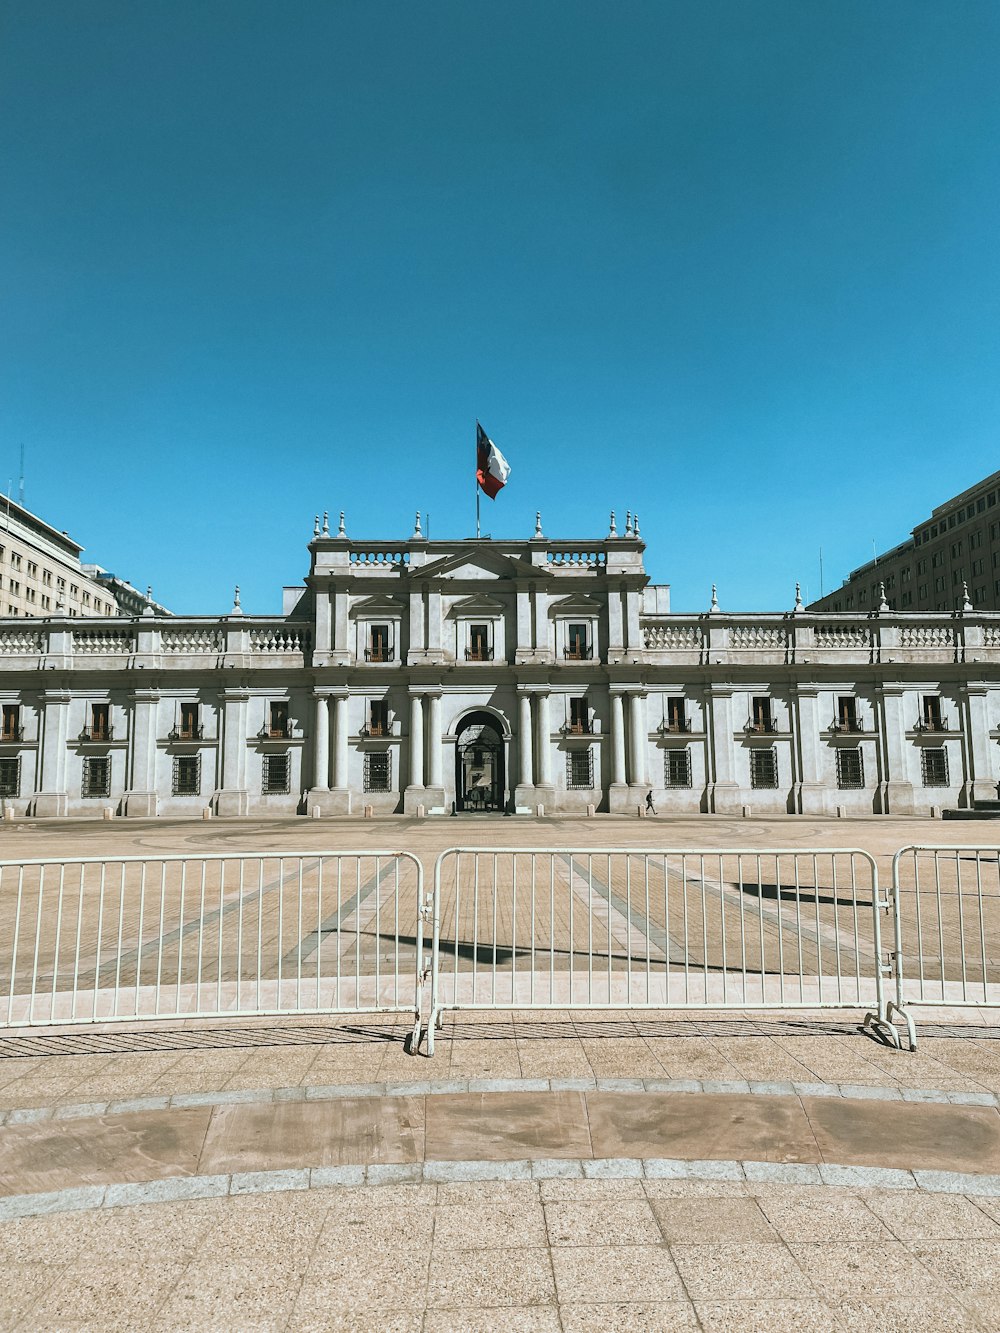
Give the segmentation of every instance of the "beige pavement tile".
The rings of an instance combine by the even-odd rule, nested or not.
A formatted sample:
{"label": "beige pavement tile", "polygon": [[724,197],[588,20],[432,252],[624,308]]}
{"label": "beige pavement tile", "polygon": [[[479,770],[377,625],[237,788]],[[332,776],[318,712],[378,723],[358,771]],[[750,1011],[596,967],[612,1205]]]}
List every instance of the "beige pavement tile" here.
{"label": "beige pavement tile", "polygon": [[[101,1265],[116,1262],[157,1264],[162,1257],[172,1262],[192,1258],[203,1249],[206,1239],[226,1215],[231,1213],[236,1200],[221,1198],[110,1209],[86,1215],[87,1231],[79,1248],[79,1258]],[[60,1219],[65,1223],[75,1219],[70,1215]]]}
{"label": "beige pavement tile", "polygon": [[707,1333],[731,1333],[735,1330],[751,1330],[756,1333],[827,1333],[836,1326],[836,1316],[827,1304],[818,1299],[798,1299],[711,1301],[697,1301],[695,1307],[702,1329]]}
{"label": "beige pavement tile", "polygon": [[726,1241],[753,1242],[776,1242],[779,1238],[768,1222],[755,1199],[746,1197],[718,1198],[661,1198],[653,1200],[652,1206],[665,1240],[669,1243],[716,1243]]}
{"label": "beige pavement tile", "polygon": [[609,1202],[624,1199],[645,1199],[644,1182],[640,1179],[598,1179],[574,1178],[543,1180],[539,1182],[540,1197],[545,1202],[567,1200],[598,1200]]}
{"label": "beige pavement tile", "polygon": [[[860,1243],[790,1243],[789,1247],[816,1288],[828,1299],[838,1296],[842,1298],[880,1296],[936,1297],[946,1294],[942,1282],[918,1254],[919,1246],[912,1246],[912,1253],[899,1242],[885,1241]],[[960,1242],[964,1245],[979,1242]]]}
{"label": "beige pavement tile", "polygon": [[778,1044],[773,1038],[769,1037],[729,1037],[719,1043],[727,1059],[736,1069],[736,1076],[747,1080],[800,1082],[809,1080],[809,1072],[803,1064]]}
{"label": "beige pavement tile", "polygon": [[285,1327],[291,1333],[375,1333],[421,1333],[424,1326],[424,1314],[416,1311],[398,1311],[379,1309],[375,1317],[371,1311],[344,1311],[312,1309],[297,1313],[293,1313]]}
{"label": "beige pavement tile", "polygon": [[516,1307],[482,1309],[477,1307],[451,1310],[429,1310],[424,1318],[423,1333],[560,1333],[560,1312],[553,1306],[522,1306]]}
{"label": "beige pavement tile", "polygon": [[41,1261],[53,1264],[57,1268],[69,1264],[85,1245],[90,1244],[95,1234],[100,1228],[99,1219],[101,1215],[90,1211],[83,1211],[78,1213],[58,1214],[13,1220],[0,1223],[0,1264]]}
{"label": "beige pavement tile", "polygon": [[700,1300],[726,1300],[815,1299],[816,1292],[791,1253],[783,1245],[766,1242],[727,1242],[710,1244],[671,1244],[671,1251],[689,1295],[696,1303]]}
{"label": "beige pavement tile", "polygon": [[796,1190],[794,1194],[783,1194],[777,1189],[759,1198],[760,1207],[775,1230],[786,1242],[840,1241],[848,1237],[851,1241],[875,1241],[891,1238],[891,1232],[870,1210],[862,1199],[847,1195],[835,1196],[822,1185],[812,1189]]}
{"label": "beige pavement tile", "polygon": [[553,1246],[617,1246],[658,1244],[663,1238],[650,1204],[644,1200],[620,1200],[616,1201],[571,1201],[546,1203],[544,1207],[549,1243]]}
{"label": "beige pavement tile", "polygon": [[1000,1113],[994,1108],[899,1102],[892,1103],[835,1097],[806,1097],[801,1100],[825,1161],[904,1168],[912,1167],[989,1173],[1000,1171]]}
{"label": "beige pavement tile", "polygon": [[[970,1310],[954,1299],[944,1296],[921,1298],[896,1297],[879,1301],[875,1300],[848,1299],[833,1307],[845,1327],[853,1333],[922,1333],[951,1333],[966,1330],[996,1327],[995,1323],[981,1323]],[[993,1306],[989,1317],[995,1321],[996,1311]]]}
{"label": "beige pavement tile", "polygon": [[1000,1298],[1000,1240],[971,1238],[933,1241],[910,1241],[909,1248],[921,1263],[938,1275],[955,1293],[988,1288]]}
{"label": "beige pavement tile", "polygon": [[[310,1279],[317,1281],[336,1270],[346,1256],[353,1256],[360,1260],[372,1254],[394,1255],[404,1250],[415,1256],[429,1254],[434,1228],[433,1204],[429,1202],[418,1206],[400,1204],[378,1207],[364,1201],[353,1202],[348,1191],[345,1198],[329,1210],[321,1226],[317,1226],[308,1244]],[[391,1195],[397,1191],[389,1187],[386,1192]]]}
{"label": "beige pavement tile", "polygon": [[560,1305],[605,1303],[618,1304],[686,1301],[687,1295],[673,1260],[666,1246],[585,1247],[558,1247],[550,1250]]}
{"label": "beige pavement tile", "polygon": [[200,1262],[230,1258],[258,1262],[266,1267],[289,1262],[297,1272],[305,1272],[330,1209],[330,1197],[324,1190],[284,1194],[279,1193],[253,1196],[230,1197],[223,1212],[203,1230],[197,1243],[196,1252]]}
{"label": "beige pavement tile", "polygon": [[58,1328],[75,1323],[103,1329],[118,1328],[125,1330],[145,1326],[153,1319],[185,1272],[186,1260],[173,1261],[160,1257],[154,1265],[147,1262],[129,1262],[124,1259],[95,1263],[89,1259],[81,1259],[64,1271],[58,1286],[49,1288],[31,1307],[30,1322],[34,1328]]}
{"label": "beige pavement tile", "polygon": [[434,1237],[435,1255],[445,1249],[523,1246],[544,1246],[547,1242],[544,1210],[537,1198],[523,1201],[495,1201],[467,1204],[438,1205],[434,1219]]}
{"label": "beige pavement tile", "polygon": [[662,1077],[719,1080],[734,1080],[742,1077],[734,1063],[727,1058],[721,1048],[705,1037],[680,1037],[658,1038],[648,1038],[648,1046],[663,1067]]}
{"label": "beige pavement tile", "polygon": [[[521,1064],[517,1042],[513,1040],[456,1041],[451,1047],[451,1057],[447,1077],[452,1078],[521,1078]],[[424,1068],[418,1068],[412,1077],[427,1077]],[[438,1076],[435,1069],[432,1076]]]}
{"label": "beige pavement tile", "polygon": [[663,1199],[698,1198],[718,1197],[723,1198],[751,1197],[757,1193],[758,1186],[739,1181],[702,1179],[649,1179],[642,1182],[646,1196],[652,1200]]}
{"label": "beige pavement tile", "polygon": [[513,1160],[540,1157],[591,1157],[590,1136],[587,1127],[587,1109],[582,1094],[569,1092],[549,1093],[443,1094],[426,1098],[426,1160],[468,1159]]}
{"label": "beige pavement tile", "polygon": [[[972,1200],[960,1196],[938,1195],[915,1191],[888,1191],[879,1193],[872,1191],[863,1196],[868,1208],[879,1217],[897,1238],[904,1241],[938,1239],[946,1240],[978,1238],[1000,1240],[1000,1223]],[[983,1203],[996,1204],[1000,1201],[983,1199]]]}
{"label": "beige pavement tile", "polygon": [[491,1206],[522,1205],[526,1207],[537,1203],[540,1197],[539,1184],[533,1181],[495,1181],[446,1182],[436,1186],[438,1205],[461,1204],[487,1204]]}
{"label": "beige pavement tile", "polygon": [[639,1302],[624,1304],[563,1304],[559,1310],[563,1333],[672,1333],[698,1327],[694,1308],[689,1302],[678,1300],[648,1303]]}
{"label": "beige pavement tile", "polygon": [[655,1051],[644,1041],[615,1042],[607,1040],[585,1040],[582,1044],[594,1077],[662,1078],[668,1076],[665,1066]]}
{"label": "beige pavement tile", "polygon": [[[40,1300],[46,1300],[49,1292],[60,1285],[63,1278],[64,1269],[60,1264],[36,1260],[30,1262],[18,1261],[4,1261],[2,1279],[0,1283],[0,1328],[12,1330]],[[38,1328],[43,1327],[32,1320],[27,1326]]]}
{"label": "beige pavement tile", "polygon": [[554,1290],[548,1252],[544,1247],[526,1248],[487,1249],[435,1251],[427,1288],[427,1309],[537,1305],[554,1302]]}

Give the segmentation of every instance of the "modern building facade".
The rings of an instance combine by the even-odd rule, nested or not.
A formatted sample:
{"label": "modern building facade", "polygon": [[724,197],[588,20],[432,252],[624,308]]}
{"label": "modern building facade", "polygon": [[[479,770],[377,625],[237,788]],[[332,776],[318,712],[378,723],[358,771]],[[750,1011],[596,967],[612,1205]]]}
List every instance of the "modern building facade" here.
{"label": "modern building facade", "polygon": [[118,605],[114,596],[81,566],[80,555],[83,547],[7,497],[0,497],[0,616],[30,618],[60,615],[71,617],[108,617],[118,615]]}
{"label": "modern building facade", "polygon": [[914,528],[909,539],[851,572],[840,588],[810,604],[809,610],[867,614],[875,609],[883,594],[891,609],[902,611],[953,611],[969,602],[979,610],[1000,610],[1000,472],[995,473],[933,510],[932,515]]}
{"label": "modern building facade", "polygon": [[1000,615],[976,611],[913,614],[879,605],[867,615],[807,611],[799,603],[787,613],[725,614],[715,604],[703,614],[671,614],[668,588],[649,583],[637,525],[598,539],[549,540],[538,525],[530,540],[426,541],[418,521],[408,541],[360,542],[316,524],[305,586],[286,589],[282,616],[246,616],[237,605],[220,617],[69,618],[0,621],[0,795],[8,809],[36,816],[80,815],[109,807],[124,815],[246,815],[477,811],[636,812],[651,790],[658,813],[911,814],[995,797],[1000,769]]}

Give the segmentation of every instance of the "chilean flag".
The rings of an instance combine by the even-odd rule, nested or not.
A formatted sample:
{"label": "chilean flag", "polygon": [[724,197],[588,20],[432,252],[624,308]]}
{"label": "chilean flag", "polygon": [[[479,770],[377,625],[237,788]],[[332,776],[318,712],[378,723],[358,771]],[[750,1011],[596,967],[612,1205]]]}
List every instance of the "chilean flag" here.
{"label": "chilean flag", "polygon": [[477,420],[477,480],[479,485],[489,498],[494,499],[506,483],[510,474],[510,466],[507,461],[483,430]]}

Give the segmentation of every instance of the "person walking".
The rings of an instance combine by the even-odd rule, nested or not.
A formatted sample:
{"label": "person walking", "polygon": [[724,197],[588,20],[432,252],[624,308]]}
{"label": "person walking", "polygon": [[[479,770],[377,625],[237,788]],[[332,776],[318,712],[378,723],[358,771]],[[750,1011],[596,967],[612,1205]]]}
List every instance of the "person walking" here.
{"label": "person walking", "polygon": [[647,813],[656,814],[653,802],[653,793],[651,789],[647,794],[645,804]]}

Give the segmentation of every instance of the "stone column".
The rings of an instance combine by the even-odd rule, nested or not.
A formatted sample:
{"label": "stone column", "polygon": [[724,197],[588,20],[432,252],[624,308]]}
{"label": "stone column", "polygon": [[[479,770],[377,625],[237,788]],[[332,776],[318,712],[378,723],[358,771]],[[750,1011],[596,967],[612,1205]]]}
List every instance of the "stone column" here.
{"label": "stone column", "polygon": [[[315,695],[314,784],[306,797],[307,811],[311,816],[316,808],[323,814],[350,814],[352,804],[352,795],[349,784],[349,723],[348,718],[349,694],[345,688]],[[328,786],[330,774],[330,701],[333,705],[333,788]]]}
{"label": "stone column", "polygon": [[246,780],[247,726],[249,691],[241,689],[228,689],[223,692],[222,758],[222,783],[217,798],[217,813],[221,816],[242,816],[249,814],[249,793]]}
{"label": "stone column", "polygon": [[709,812],[719,814],[738,814],[745,799],[749,803],[749,791],[742,788],[736,781],[734,733],[733,689],[732,688],[712,689],[706,695],[710,749],[710,779],[706,794]]}
{"label": "stone column", "polygon": [[966,758],[966,778],[962,804],[973,809],[976,801],[996,801],[998,793],[997,783],[992,774],[991,762],[992,746],[989,734],[988,695],[986,684],[975,683],[964,687],[964,707],[960,705],[963,733],[963,746]]}
{"label": "stone column", "polygon": [[444,812],[445,802],[445,793],[443,777],[442,724],[442,697],[440,693],[430,693],[427,697],[427,720],[426,749],[427,772],[426,809]]}
{"label": "stone column", "polygon": [[792,699],[793,750],[798,760],[798,789],[795,795],[794,807],[799,813],[821,815],[833,814],[837,796],[823,779],[820,739],[820,725],[818,689],[810,684],[795,689]]}
{"label": "stone column", "polygon": [[424,779],[423,704],[423,696],[419,693],[410,693],[409,741],[409,782],[404,793],[404,813],[415,813],[417,805],[426,806]]}
{"label": "stone column", "polygon": [[136,690],[134,697],[134,707],[132,729],[132,761],[131,780],[125,802],[125,815],[130,816],[153,816],[157,815],[156,766],[156,725],[160,695],[154,690]]}
{"label": "stone column", "polygon": [[39,790],[34,794],[31,804],[32,813],[41,817],[65,816],[68,812],[67,779],[66,769],[70,696],[69,690],[46,690],[42,696],[42,716],[40,724],[40,735],[42,744],[39,783]]}
{"label": "stone column", "polygon": [[314,699],[315,713],[313,743],[314,773],[312,789],[316,791],[327,791],[329,786],[329,733],[330,729],[329,698],[324,694],[317,694]]}
{"label": "stone column", "polygon": [[547,691],[536,694],[537,748],[537,771],[538,777],[536,786],[545,790],[538,793],[538,803],[551,805],[554,795],[552,772],[550,736],[551,730],[549,693]]}
{"label": "stone column", "polygon": [[624,697],[620,691],[612,691],[610,695],[611,746],[610,761],[610,784],[608,792],[608,808],[611,813],[625,813],[631,805],[631,798],[627,784]]}
{"label": "stone column", "polygon": [[532,729],[533,722],[532,715],[531,694],[526,691],[518,691],[518,723],[516,732],[518,753],[518,779],[514,799],[516,809],[534,812],[535,801],[534,787]]}
{"label": "stone column", "polygon": [[645,721],[645,696],[638,691],[629,695],[631,765],[630,782],[644,800],[647,787],[647,766],[646,762],[647,736]]}
{"label": "stone column", "polygon": [[908,749],[903,689],[880,686],[876,692],[879,712],[880,754],[882,769],[877,798],[877,813],[899,815],[914,814],[914,791],[907,770]]}
{"label": "stone column", "polygon": [[349,699],[348,692],[344,691],[333,696],[334,706],[334,788],[338,791],[349,791],[349,721],[348,717]]}

